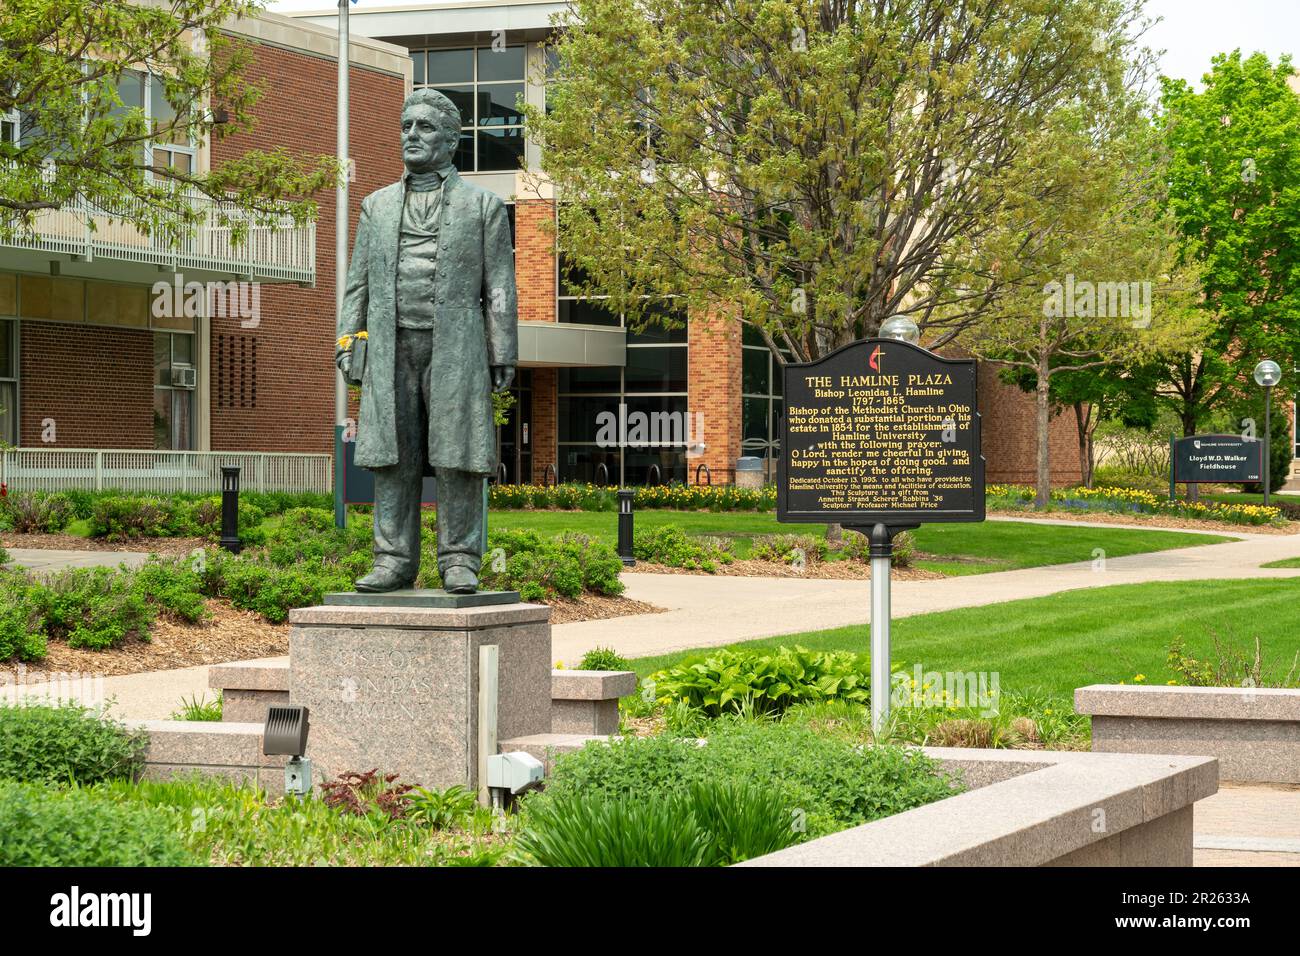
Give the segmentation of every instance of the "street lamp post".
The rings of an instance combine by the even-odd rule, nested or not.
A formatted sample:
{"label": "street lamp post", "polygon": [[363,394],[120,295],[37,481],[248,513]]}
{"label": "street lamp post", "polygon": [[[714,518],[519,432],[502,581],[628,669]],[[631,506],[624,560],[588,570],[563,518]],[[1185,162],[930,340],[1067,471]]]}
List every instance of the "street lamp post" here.
{"label": "street lamp post", "polygon": [[[340,177],[336,192],[335,302],[336,310],[336,323],[342,314],[348,254],[348,185],[349,107],[349,73],[350,51],[349,24],[349,0],[339,0],[338,11],[337,141],[336,148],[338,159],[345,167],[345,174]],[[348,409],[348,390],[341,371],[336,369],[335,380],[334,493],[336,526],[344,528],[346,520],[346,508],[343,500],[345,452],[344,444]]]}
{"label": "street lamp post", "polygon": [[1262,360],[1254,370],[1254,379],[1265,391],[1265,425],[1263,467],[1264,507],[1269,506],[1270,498],[1271,468],[1271,390],[1280,380],[1281,370],[1278,364],[1270,360]]}

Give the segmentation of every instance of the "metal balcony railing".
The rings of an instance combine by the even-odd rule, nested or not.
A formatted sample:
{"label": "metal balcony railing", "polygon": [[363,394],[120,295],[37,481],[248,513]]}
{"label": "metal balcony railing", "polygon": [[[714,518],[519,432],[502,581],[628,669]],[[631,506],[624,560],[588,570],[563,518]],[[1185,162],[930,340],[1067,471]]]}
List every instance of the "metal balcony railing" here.
{"label": "metal balcony railing", "polygon": [[[229,273],[253,280],[315,283],[315,222],[297,226],[287,214],[271,225],[258,225],[235,203],[215,200],[191,188],[186,190],[186,199],[204,215],[193,230],[156,230],[147,236],[132,223],[144,204],[134,197],[109,208],[80,197],[61,209],[38,212],[34,230],[0,239],[0,247],[59,253],[91,259],[98,257],[170,267],[173,271],[204,270]],[[220,224],[222,211],[232,220],[244,219],[250,223],[245,240],[237,245],[232,241],[231,226]],[[171,237],[165,232],[180,232]]]}

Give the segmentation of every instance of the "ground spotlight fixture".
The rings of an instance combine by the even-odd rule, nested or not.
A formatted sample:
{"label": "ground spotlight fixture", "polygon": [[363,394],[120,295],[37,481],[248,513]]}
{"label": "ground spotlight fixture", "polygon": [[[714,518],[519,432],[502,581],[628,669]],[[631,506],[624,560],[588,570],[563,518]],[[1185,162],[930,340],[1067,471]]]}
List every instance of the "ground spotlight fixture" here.
{"label": "ground spotlight fixture", "polygon": [[311,791],[311,763],[304,757],[309,731],[309,709],[301,705],[272,705],[268,708],[263,737],[263,754],[269,756],[289,756],[290,760],[285,767],[285,795],[305,795]]}
{"label": "ground spotlight fixture", "polygon": [[919,328],[914,320],[905,315],[894,315],[883,321],[879,330],[879,337],[904,341],[915,346],[919,340]]}

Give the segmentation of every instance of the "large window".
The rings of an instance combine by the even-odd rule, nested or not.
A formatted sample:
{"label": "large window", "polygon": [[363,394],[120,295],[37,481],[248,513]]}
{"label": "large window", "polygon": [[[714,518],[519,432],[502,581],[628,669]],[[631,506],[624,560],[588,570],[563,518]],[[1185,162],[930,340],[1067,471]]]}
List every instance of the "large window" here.
{"label": "large window", "polygon": [[[121,114],[130,109],[142,109],[145,115],[161,127],[184,119],[166,96],[161,78],[155,75],[133,70],[125,70],[117,83],[117,91],[123,105],[112,110],[111,114]],[[195,171],[195,148],[183,127],[165,134],[142,147],[141,160],[154,169],[171,168],[188,175]]]}
{"label": "large window", "polygon": [[[660,482],[687,480],[686,440],[695,440],[694,421],[687,418],[687,332],[685,326],[669,329],[653,323],[641,332],[628,332],[626,367],[565,368],[558,373],[558,429],[559,473],[561,480],[645,484],[655,468]],[[605,307],[603,296],[583,297],[576,295],[573,270],[560,253],[557,313],[558,321],[626,328],[626,317]],[[623,448],[600,441],[602,428],[612,414],[616,422],[623,405],[629,440],[634,438],[637,419],[653,423],[645,443]],[[655,309],[667,318],[684,319],[669,301]]]}
{"label": "large window", "polygon": [[525,46],[517,45],[497,48],[491,46],[411,51],[414,87],[432,87],[445,95],[460,109],[462,122],[460,142],[453,158],[456,168],[462,172],[511,171],[519,168],[524,152],[524,116],[518,104],[523,97],[525,86]]}
{"label": "large window", "polygon": [[765,469],[771,470],[780,450],[780,415],[783,384],[780,365],[756,329],[746,324],[743,328],[742,373],[742,455],[763,458]]}
{"label": "large window", "polygon": [[189,450],[194,448],[194,435],[196,372],[194,335],[185,333],[154,333],[154,445],[156,449]]}

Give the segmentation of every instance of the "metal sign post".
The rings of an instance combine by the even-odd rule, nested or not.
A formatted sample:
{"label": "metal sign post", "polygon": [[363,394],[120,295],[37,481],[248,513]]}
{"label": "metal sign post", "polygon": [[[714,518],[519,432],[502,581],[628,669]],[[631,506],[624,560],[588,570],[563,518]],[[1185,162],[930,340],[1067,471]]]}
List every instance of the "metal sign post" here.
{"label": "metal sign post", "polygon": [[982,521],[985,515],[985,485],[977,395],[977,369],[974,359],[949,359],[900,339],[870,339],[849,344],[814,362],[785,364],[784,373],[781,455],[777,493],[777,515],[780,522],[836,523],[869,537],[871,574],[870,647],[872,729],[878,735],[888,729],[891,692],[891,571],[894,535],[924,523]]}

